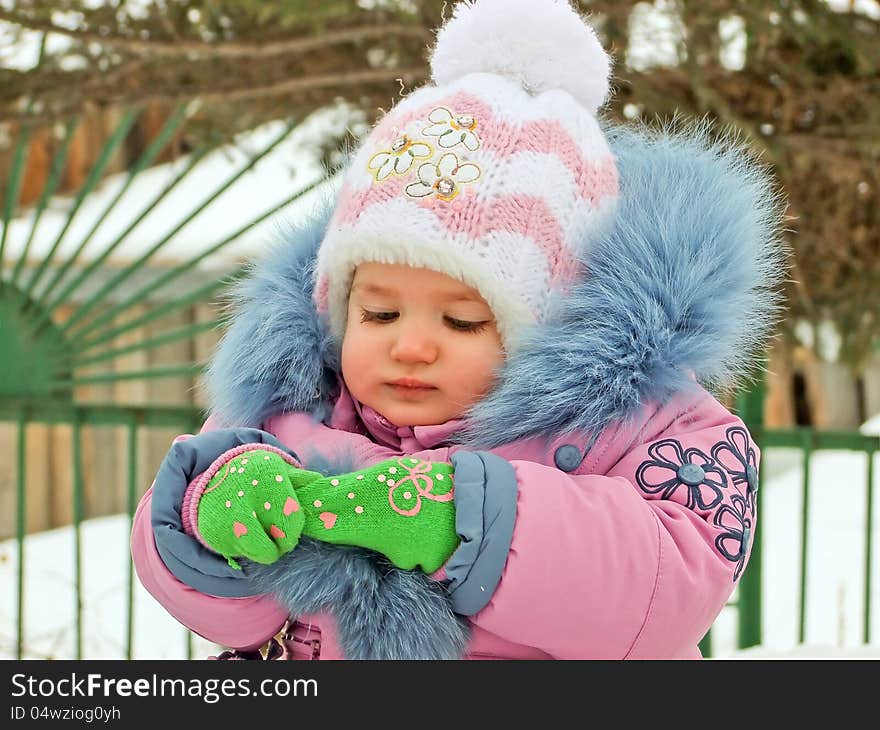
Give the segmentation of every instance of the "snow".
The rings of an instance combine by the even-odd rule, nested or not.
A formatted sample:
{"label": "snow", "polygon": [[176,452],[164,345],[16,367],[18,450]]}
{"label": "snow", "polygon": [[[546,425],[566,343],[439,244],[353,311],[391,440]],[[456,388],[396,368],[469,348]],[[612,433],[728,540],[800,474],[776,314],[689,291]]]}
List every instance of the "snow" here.
{"label": "snow", "polygon": [[[40,46],[43,33],[25,30],[21,31],[17,41],[15,40],[17,28],[11,24],[0,21],[0,68],[6,68],[21,71],[27,71],[36,67],[39,57]],[[66,37],[50,32],[46,37],[46,53],[60,53],[70,48],[72,42]]]}
{"label": "snow", "polygon": [[[92,659],[126,658],[128,576],[131,564],[128,543],[130,529],[127,514],[87,520],[81,525],[82,625],[83,658]],[[25,541],[24,630],[24,658],[76,658],[74,532],[71,526],[28,536]],[[180,659],[186,657],[188,631],[166,612],[142,587],[135,576],[134,583],[133,659]],[[14,658],[16,654],[16,628],[18,584],[18,544],[15,539],[0,544],[0,658]],[[194,634],[193,656],[199,658],[215,654],[222,649]]]}
{"label": "snow", "polygon": [[[713,657],[737,659],[786,658],[880,658],[880,579],[874,572],[872,592],[872,644],[863,646],[864,558],[866,455],[840,451],[817,452],[812,456],[809,519],[806,644],[798,645],[799,566],[802,477],[800,452],[787,449],[765,449],[765,475],[760,522],[763,539],[764,644],[745,650],[736,649],[736,610],[726,606],[713,627]],[[129,522],[125,514],[90,520],[82,524],[83,655],[88,658],[124,658],[130,562],[128,548]],[[74,601],[73,529],[68,527],[28,536],[25,542],[25,656],[67,658],[74,656]],[[187,632],[134,579],[134,658],[185,658]],[[17,576],[17,541],[0,542],[0,658],[15,656]],[[874,566],[880,565],[880,494],[874,503]],[[221,649],[199,637],[194,638],[193,657],[206,657]],[[880,434],[880,414],[862,425],[862,433]],[[880,485],[880,455],[875,455],[875,482]]]}
{"label": "snow", "polygon": [[[282,233],[285,225],[333,195],[336,179],[321,182],[325,175],[315,151],[318,139],[335,128],[359,124],[359,115],[345,103],[311,115],[266,156],[195,216],[150,259],[151,264],[162,266],[188,261],[307,187],[319,182],[317,188],[276,212],[200,263],[201,268],[221,270],[233,262],[250,258]],[[109,260],[113,265],[133,261],[164,238],[284,131],[285,123],[276,120],[237,137],[235,143],[218,148],[203,158],[177,186],[154,207],[113,252]],[[101,254],[190,162],[188,155],[173,162],[154,166],[137,175],[88,243],[77,261],[86,262]],[[74,253],[127,181],[128,172],[109,176],[82,203],[54,256],[54,262],[65,260]],[[63,230],[75,199],[56,195],[42,215],[27,254],[31,263],[45,259]],[[10,221],[6,245],[6,263],[20,258],[32,228],[32,212]]]}
{"label": "snow", "polygon": [[880,4],[875,0],[824,0],[832,10],[839,12],[851,12],[864,15],[874,19],[880,19]]}
{"label": "snow", "polygon": [[[840,451],[816,452],[811,458],[808,524],[805,643],[816,652],[865,650],[859,648],[862,644],[865,580],[865,544],[867,455]],[[764,650],[773,654],[791,650],[798,644],[798,615],[800,594],[801,525],[803,510],[803,469],[799,464],[765,481],[760,528],[763,532],[764,561],[762,574]],[[875,570],[872,579],[872,638],[880,655],[880,583]],[[880,543],[880,498],[875,497],[873,508],[873,565],[877,565],[877,547]],[[766,458],[785,458],[799,463],[801,451],[773,449]],[[875,487],[880,481],[880,455],[874,454]]]}

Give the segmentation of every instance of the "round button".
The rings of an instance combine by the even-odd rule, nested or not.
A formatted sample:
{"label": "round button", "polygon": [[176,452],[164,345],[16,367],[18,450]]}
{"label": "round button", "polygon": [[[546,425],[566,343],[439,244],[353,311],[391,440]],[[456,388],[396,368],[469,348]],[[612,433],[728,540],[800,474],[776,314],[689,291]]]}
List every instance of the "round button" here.
{"label": "round button", "polygon": [[554,457],[554,462],[559,469],[566,472],[571,472],[578,468],[583,458],[581,451],[578,447],[570,444],[560,446],[555,452]]}
{"label": "round button", "polygon": [[681,466],[677,473],[678,479],[685,484],[689,486],[696,486],[702,483],[705,477],[705,472],[703,468],[695,464],[689,463]]}
{"label": "round button", "polygon": [[749,527],[745,527],[743,531],[740,549],[738,557],[745,555],[748,550],[750,542],[751,536],[751,531]]}
{"label": "round button", "polygon": [[753,465],[749,464],[746,469],[746,475],[748,488],[750,492],[758,492],[758,471]]}

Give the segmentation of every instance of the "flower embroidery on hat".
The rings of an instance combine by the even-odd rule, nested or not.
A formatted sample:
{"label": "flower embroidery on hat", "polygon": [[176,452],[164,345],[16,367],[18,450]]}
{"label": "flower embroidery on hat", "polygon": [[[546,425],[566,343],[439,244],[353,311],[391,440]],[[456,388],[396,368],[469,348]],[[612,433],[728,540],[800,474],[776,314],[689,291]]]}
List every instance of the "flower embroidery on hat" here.
{"label": "flower embroidery on hat", "polygon": [[392,173],[399,175],[404,175],[410,171],[416,160],[430,158],[434,151],[430,145],[423,142],[414,141],[404,134],[397,138],[391,145],[391,149],[379,152],[370,159],[367,166],[374,176],[376,181],[386,180]]}
{"label": "flower embroidery on hat", "polygon": [[456,114],[443,107],[438,107],[429,114],[427,119],[434,123],[421,131],[424,136],[438,137],[438,146],[447,149],[463,144],[469,151],[474,151],[480,148],[480,140],[474,130],[477,126],[477,120],[472,114]]}
{"label": "flower embroidery on hat", "polygon": [[430,162],[422,164],[418,170],[419,181],[406,186],[406,194],[412,197],[419,198],[434,196],[446,201],[451,201],[458,195],[463,185],[476,181],[482,175],[479,167],[472,163],[460,163],[455,153],[446,153],[436,163]]}

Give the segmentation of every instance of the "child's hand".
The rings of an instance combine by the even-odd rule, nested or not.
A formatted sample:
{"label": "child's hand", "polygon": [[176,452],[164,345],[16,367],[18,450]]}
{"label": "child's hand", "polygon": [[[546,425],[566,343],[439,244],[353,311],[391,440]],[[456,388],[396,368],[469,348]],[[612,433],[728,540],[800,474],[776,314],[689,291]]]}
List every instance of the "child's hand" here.
{"label": "child's hand", "polygon": [[348,474],[326,477],[297,467],[290,456],[273,450],[258,448],[233,455],[212,477],[200,492],[199,484],[185,508],[195,512],[193,519],[200,540],[236,567],[235,557],[246,557],[257,562],[270,564],[295,547],[301,534],[329,543],[360,546],[380,552],[400,568],[433,572],[443,565],[458,545],[453,498],[453,470],[451,464],[426,462],[409,456],[391,460]]}
{"label": "child's hand", "polygon": [[460,543],[455,528],[453,465],[443,462],[429,462],[410,457],[400,457],[348,474],[318,479],[297,490],[305,513],[304,534],[324,542],[359,546],[382,553],[396,566],[405,569],[420,568],[429,574],[442,566]]}
{"label": "child's hand", "polygon": [[323,477],[318,473],[298,468],[291,457],[278,450],[255,443],[254,448],[234,450],[205,485],[197,482],[193,493],[184,503],[184,510],[188,510],[197,536],[207,547],[224,556],[233,567],[239,567],[234,558],[245,557],[255,562],[270,564],[295,547],[302,532],[305,517],[298,500],[297,489]]}

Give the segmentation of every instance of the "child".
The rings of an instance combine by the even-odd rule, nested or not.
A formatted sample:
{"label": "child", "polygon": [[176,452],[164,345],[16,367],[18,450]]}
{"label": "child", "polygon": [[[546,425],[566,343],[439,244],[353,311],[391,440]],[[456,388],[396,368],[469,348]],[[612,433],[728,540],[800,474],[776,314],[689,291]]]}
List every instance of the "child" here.
{"label": "child", "polygon": [[780,212],[767,177],[734,147],[710,142],[698,127],[682,135],[601,128],[595,116],[608,91],[609,60],[592,30],[564,0],[478,0],[459,4],[440,32],[431,59],[433,83],[411,93],[384,117],[351,159],[334,210],[290,237],[257,267],[241,291],[241,306],[208,371],[213,413],[199,435],[175,442],[138,509],[132,534],[132,553],[141,583],[182,623],[214,642],[251,653],[285,628],[278,652],[296,658],[698,658],[698,645],[742,576],[755,531],[758,451],[743,424],[702,387],[732,385],[756,362],[779,307],[774,289],[783,269],[778,237]]}

